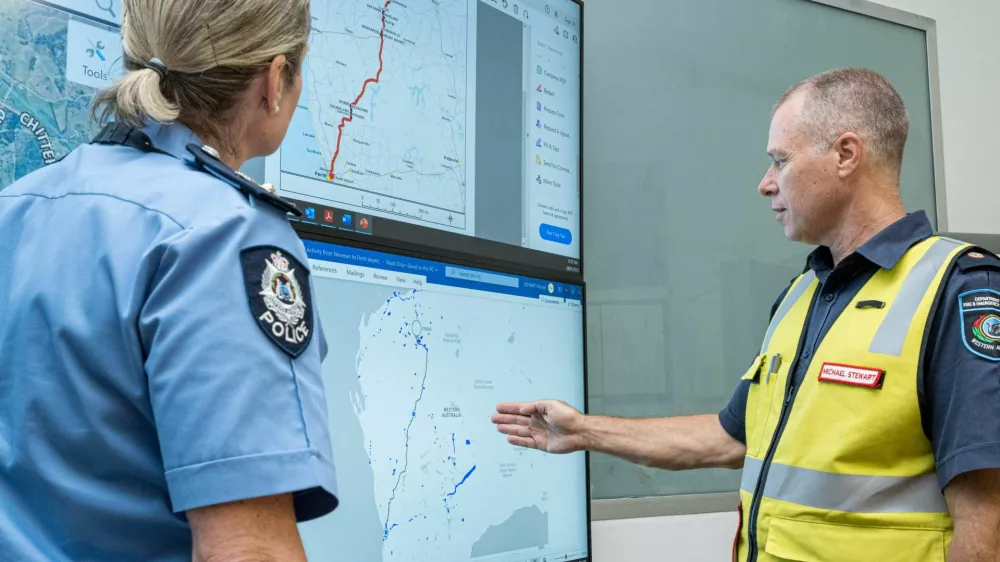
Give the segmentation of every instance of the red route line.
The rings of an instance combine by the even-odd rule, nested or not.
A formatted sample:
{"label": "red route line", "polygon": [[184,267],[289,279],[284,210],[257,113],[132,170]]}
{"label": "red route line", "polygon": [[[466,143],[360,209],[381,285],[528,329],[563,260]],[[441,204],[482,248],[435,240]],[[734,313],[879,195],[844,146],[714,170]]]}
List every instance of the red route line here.
{"label": "red route line", "polygon": [[387,0],[384,5],[382,12],[382,27],[380,33],[380,44],[378,56],[379,60],[379,68],[374,78],[370,78],[365,81],[362,86],[361,91],[350,107],[348,117],[343,117],[338,127],[338,135],[335,152],[332,159],[327,179],[332,181],[335,177],[334,170],[335,164],[339,155],[343,133],[345,125],[353,120],[353,107],[359,103],[364,95],[368,84],[373,83],[378,84],[383,68],[384,35],[386,24],[386,11],[392,0]]}

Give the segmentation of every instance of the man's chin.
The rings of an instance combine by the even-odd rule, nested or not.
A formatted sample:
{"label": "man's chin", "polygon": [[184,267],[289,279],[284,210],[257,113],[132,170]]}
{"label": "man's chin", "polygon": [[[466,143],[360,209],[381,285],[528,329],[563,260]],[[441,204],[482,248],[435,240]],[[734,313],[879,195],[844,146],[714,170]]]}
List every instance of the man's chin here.
{"label": "man's chin", "polygon": [[783,225],[784,234],[789,241],[798,242],[802,242],[802,238],[801,233],[791,225],[787,224]]}

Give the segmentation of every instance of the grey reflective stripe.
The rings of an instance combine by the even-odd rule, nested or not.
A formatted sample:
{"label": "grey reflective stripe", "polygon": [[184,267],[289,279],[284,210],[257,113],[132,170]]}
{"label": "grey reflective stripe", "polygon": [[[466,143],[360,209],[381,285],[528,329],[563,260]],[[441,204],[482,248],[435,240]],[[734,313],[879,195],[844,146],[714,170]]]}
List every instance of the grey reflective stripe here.
{"label": "grey reflective stripe", "polygon": [[744,461],[744,465],[742,470],[741,483],[741,490],[751,494],[754,492],[763,462],[763,461],[746,455]]}
{"label": "grey reflective stripe", "polygon": [[[763,497],[819,509],[857,513],[948,513],[948,508],[934,473],[908,477],[872,476],[836,474],[772,463],[769,469]],[[741,489],[752,494],[762,465],[761,460],[745,457]]]}
{"label": "grey reflective stripe", "polygon": [[798,301],[816,278],[815,273],[811,270],[801,276],[798,282],[791,287],[774,315],[767,330],[761,349],[761,353],[767,350],[768,346],[777,327],[797,301]]}
{"label": "grey reflective stripe", "polygon": [[911,324],[915,317],[918,308],[933,280],[952,252],[964,244],[950,239],[941,238],[933,243],[931,247],[908,274],[871,343],[869,352],[894,356],[900,356]]}

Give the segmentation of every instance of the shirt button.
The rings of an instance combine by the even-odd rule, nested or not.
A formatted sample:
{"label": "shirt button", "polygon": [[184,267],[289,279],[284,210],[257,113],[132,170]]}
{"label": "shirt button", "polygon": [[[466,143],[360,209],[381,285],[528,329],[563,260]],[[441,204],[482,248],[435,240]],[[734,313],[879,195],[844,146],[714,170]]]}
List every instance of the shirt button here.
{"label": "shirt button", "polygon": [[827,293],[824,298],[827,302],[831,302],[835,299],[835,295],[831,293]]}

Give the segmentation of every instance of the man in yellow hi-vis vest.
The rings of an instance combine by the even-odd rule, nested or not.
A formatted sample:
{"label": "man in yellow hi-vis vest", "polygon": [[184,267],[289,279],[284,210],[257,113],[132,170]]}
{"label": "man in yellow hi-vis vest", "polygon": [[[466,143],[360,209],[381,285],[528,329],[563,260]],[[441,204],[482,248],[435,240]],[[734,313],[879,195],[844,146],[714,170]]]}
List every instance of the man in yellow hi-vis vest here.
{"label": "man in yellow hi-vis vest", "polygon": [[493,420],[512,444],[560,454],[587,449],[611,454],[640,464],[674,470],[710,467],[742,468],[740,524],[732,555],[738,561],[911,562],[1000,561],[1000,259],[981,249],[935,235],[925,213],[906,214],[899,193],[900,171],[909,125],[901,97],[881,75],[862,69],[837,69],[792,86],[775,107],[766,148],[772,162],[759,186],[789,239],[820,246],[809,256],[808,267],[778,298],[762,345],[729,404],[720,414],[643,420],[587,416],[559,401],[501,404]]}

